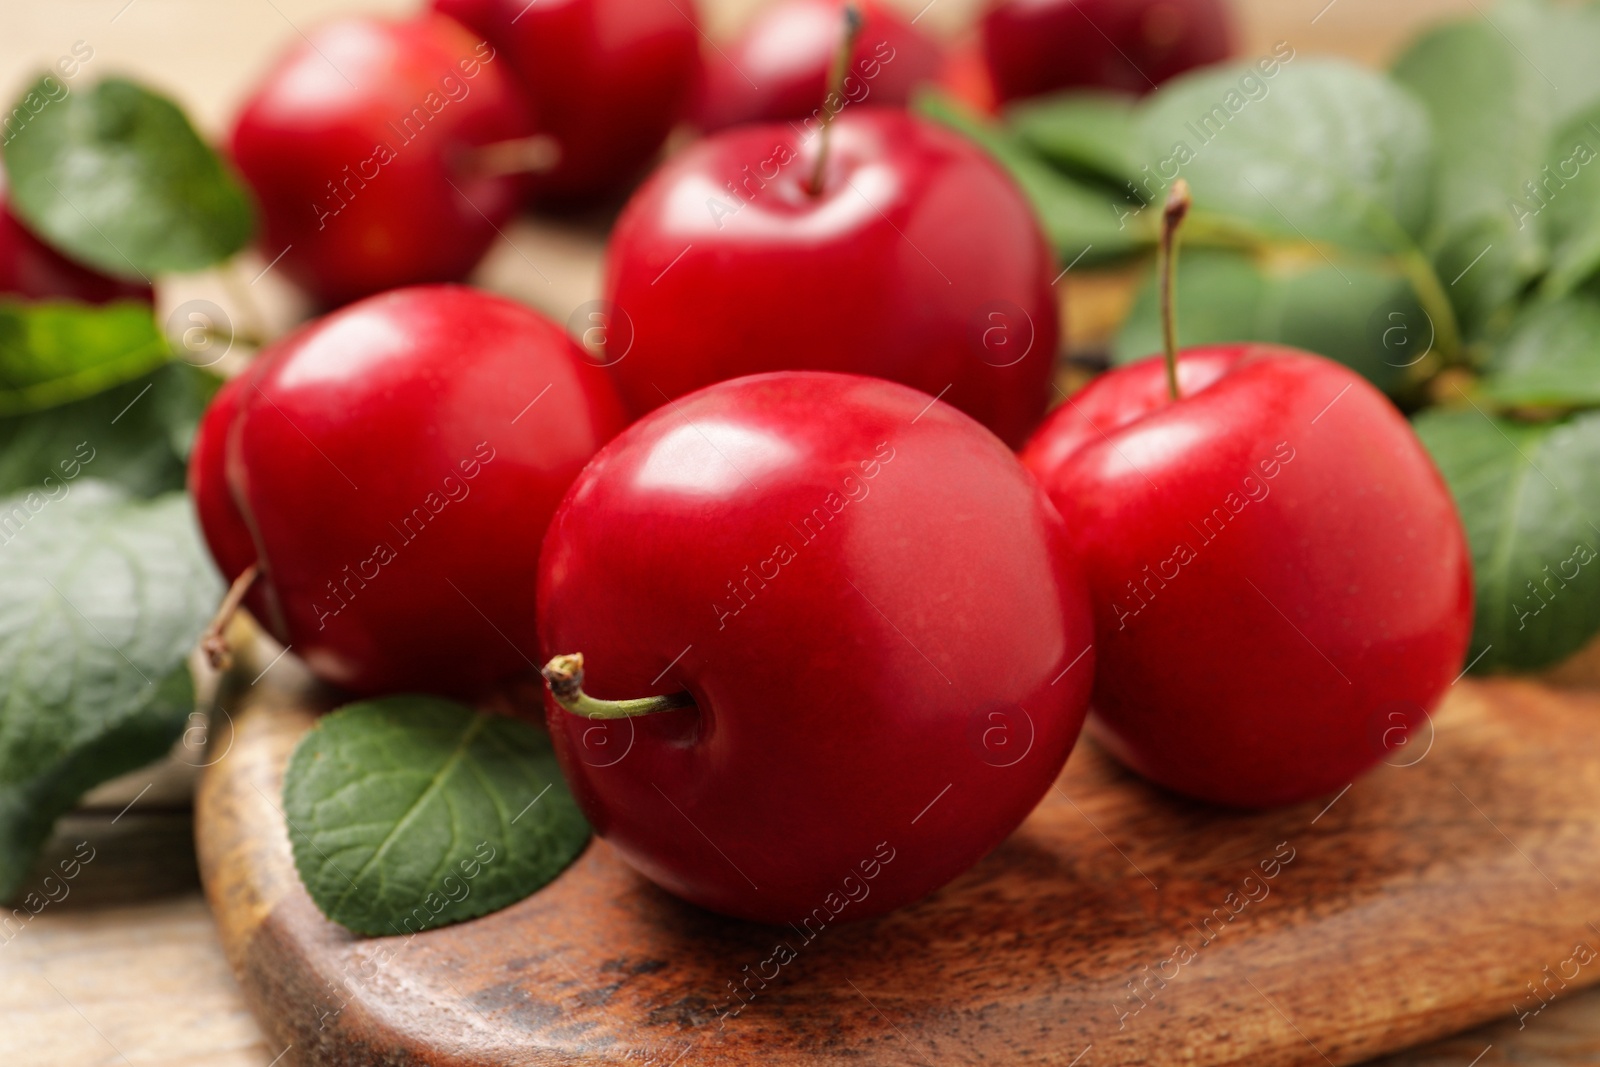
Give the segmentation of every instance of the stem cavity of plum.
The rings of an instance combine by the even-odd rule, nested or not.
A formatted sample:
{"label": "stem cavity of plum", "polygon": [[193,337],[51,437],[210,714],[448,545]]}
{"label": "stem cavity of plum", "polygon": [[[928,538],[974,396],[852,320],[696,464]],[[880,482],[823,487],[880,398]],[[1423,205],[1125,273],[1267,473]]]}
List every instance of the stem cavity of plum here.
{"label": "stem cavity of plum", "polygon": [[1174,402],[1180,398],[1177,368],[1178,351],[1175,300],[1173,290],[1179,232],[1191,206],[1190,190],[1186,180],[1179,178],[1172,185],[1163,214],[1159,253],[1159,298],[1167,382],[1169,396]]}
{"label": "stem cavity of plum", "polygon": [[[813,197],[821,194],[824,171],[829,149],[831,124],[837,112],[843,109],[843,84],[855,46],[863,25],[863,19],[857,0],[850,0],[843,8],[844,31],[840,46],[833,59],[830,69],[823,104],[819,134],[820,142],[813,169],[807,188]],[[831,102],[837,99],[841,102],[838,108],[833,107]]]}
{"label": "stem cavity of plum", "polygon": [[584,658],[581,652],[554,656],[540,671],[552,696],[566,711],[590,719],[614,719],[641,716],[693,706],[693,698],[687,692],[625,700],[603,700],[590,697],[582,689],[584,678]]}

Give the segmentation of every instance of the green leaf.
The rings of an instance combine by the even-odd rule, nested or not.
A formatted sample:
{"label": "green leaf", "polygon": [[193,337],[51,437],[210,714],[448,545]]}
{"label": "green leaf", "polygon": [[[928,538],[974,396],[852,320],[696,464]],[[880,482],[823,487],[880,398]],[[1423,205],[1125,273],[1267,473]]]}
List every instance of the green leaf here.
{"label": "green leaf", "polygon": [[971,115],[954,102],[936,93],[926,93],[918,97],[917,107],[924,115],[961,133],[986,150],[1015,179],[1034,206],[1048,239],[1062,263],[1095,263],[1118,259],[1154,245],[1158,212],[1141,210],[1143,205],[1127,196],[1081,183],[1058,172],[1034,153],[1012,132]]}
{"label": "green leaf", "polygon": [[[1563,128],[1576,123],[1600,98],[1600,9],[1592,5],[1552,4],[1539,0],[1505,0],[1488,17],[1443,26],[1421,37],[1396,63],[1393,74],[1425,103],[1433,120],[1440,166],[1436,172],[1434,221],[1426,242],[1441,277],[1451,282],[1450,296],[1471,336],[1492,335],[1507,322],[1524,286],[1551,265],[1552,246],[1579,240],[1568,219],[1552,226],[1530,224],[1529,214],[1541,205],[1528,186],[1544,182],[1543,166],[1566,160],[1571,148]],[[1594,256],[1592,234],[1564,254],[1574,260],[1555,264],[1562,280],[1552,288],[1559,295],[1581,281],[1582,259]],[[1562,211],[1585,210],[1591,199],[1586,193],[1557,196]]]}
{"label": "green leaf", "polygon": [[559,772],[547,735],[525,722],[477,713],[450,701],[424,696],[398,696],[352,704],[324,718],[302,739],[291,758],[283,789],[296,866],[311,898],[328,918],[362,934],[398,934],[466,920],[515,903],[554,879],[582,850],[590,832]]}
{"label": "green leaf", "polygon": [[1494,354],[1489,373],[1481,384],[1484,393],[1501,404],[1526,407],[1572,407],[1600,405],[1600,298],[1582,292],[1551,303],[1531,306],[1518,318]]}
{"label": "green leaf", "polygon": [[1520,224],[1511,207],[1524,182],[1533,179],[1542,164],[1550,136],[1550,88],[1507,39],[1488,22],[1479,20],[1443,26],[1419,39],[1394,67],[1395,78],[1417,95],[1430,112],[1441,164],[1434,173],[1434,220],[1425,242],[1469,331],[1479,335],[1515,299],[1524,283],[1543,269],[1547,255],[1535,226]]}
{"label": "green leaf", "polygon": [[1422,414],[1414,425],[1454,493],[1472,551],[1477,601],[1472,648],[1484,652],[1474,671],[1530,670],[1550,665],[1582,647],[1600,626],[1600,449],[1600,413],[1582,414],[1560,422],[1530,424],[1492,417],[1480,411],[1435,411]]}
{"label": "green leaf", "polygon": [[1138,157],[1135,100],[1123,94],[1103,92],[1068,92],[1014,104],[1006,113],[1007,122],[1022,144],[1056,167],[1119,186],[1136,178],[1144,161]]}
{"label": "green leaf", "polygon": [[[1406,368],[1419,362],[1430,351],[1434,331],[1403,277],[1379,261],[1340,260],[1336,266],[1316,255],[1264,257],[1218,250],[1196,249],[1180,254],[1175,290],[1179,343],[1188,346],[1236,341],[1274,342],[1299,347],[1347,364],[1386,391],[1396,391],[1406,381]],[[1126,363],[1162,350],[1157,283],[1153,272],[1142,288],[1114,346],[1115,362]]]}
{"label": "green leaf", "polygon": [[155,322],[150,306],[136,300],[97,306],[71,301],[26,302],[0,298],[0,416],[39,410],[77,400],[152,371],[172,358],[171,348]]}
{"label": "green leaf", "polygon": [[1567,295],[1600,272],[1600,106],[1581,113],[1556,133],[1546,156],[1546,164],[1534,186],[1519,202],[1519,218],[1536,218],[1550,246],[1550,269],[1541,286],[1541,294],[1549,299]]}
{"label": "green leaf", "polygon": [[181,362],[172,362],[148,375],[87,398],[44,411],[0,419],[0,493],[37,489],[45,492],[55,483],[84,475],[115,483],[137,496],[150,496],[183,488],[189,444],[204,408],[220,383],[213,375]]}
{"label": "green leaf", "polygon": [[252,208],[243,187],[212,149],[203,143],[181,110],[167,99],[124,79],[108,79],[91,88],[60,94],[64,84],[46,74],[27,91],[36,98],[52,98],[7,140],[4,155],[13,207],[31,229],[71,257],[118,277],[146,279],[161,273],[195,271],[224,260],[249,243],[253,227]]}
{"label": "green leaf", "polygon": [[1220,216],[1255,233],[1281,241],[1320,242],[1352,249],[1389,252],[1408,251],[1427,221],[1429,186],[1433,162],[1428,116],[1414,98],[1380,74],[1342,61],[1297,59],[1264,78],[1254,63],[1212,68],[1173,80],[1150,98],[1140,121],[1142,146],[1154,173],[1164,178],[1186,177],[1192,188],[1196,215]]}
{"label": "green leaf", "polygon": [[1550,88],[1551,119],[1554,125],[1562,125],[1600,99],[1600,65],[1594,61],[1600,50],[1600,6],[1592,2],[1575,3],[1564,0],[1500,0],[1487,15],[1489,23],[1512,42],[1525,64]]}
{"label": "green leaf", "polygon": [[0,899],[14,892],[56,819],[92,786],[160,758],[179,735],[195,703],[186,660],[221,594],[220,583],[200,542],[188,500],[180,493],[142,502],[110,486],[86,478],[0,499],[0,675],[5,692],[0,704]]}

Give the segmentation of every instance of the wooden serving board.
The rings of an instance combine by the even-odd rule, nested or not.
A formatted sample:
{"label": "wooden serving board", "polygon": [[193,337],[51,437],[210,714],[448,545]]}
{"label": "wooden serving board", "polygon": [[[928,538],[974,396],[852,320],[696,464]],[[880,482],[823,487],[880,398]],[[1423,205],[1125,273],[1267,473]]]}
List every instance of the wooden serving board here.
{"label": "wooden serving board", "polygon": [[1600,695],[1515,681],[1459,682],[1432,720],[1434,728],[1338,797],[1275,812],[1248,814],[1211,809],[1170,797],[1122,771],[1087,740],[1079,745],[1054,791],[996,853],[930,899],[876,921],[832,926],[809,942],[793,929],[725,920],[681,903],[640,878],[599,840],[547,889],[492,916],[408,938],[359,939],[322,918],[297,881],[278,797],[287,755],[327,700],[286,657],[254,688],[228,695],[212,740],[224,754],[204,773],[196,803],[201,872],[231,966],[285,1064],[651,1064],[1060,1064],[1348,1064],[1541,1005],[1600,978],[1600,701]]}

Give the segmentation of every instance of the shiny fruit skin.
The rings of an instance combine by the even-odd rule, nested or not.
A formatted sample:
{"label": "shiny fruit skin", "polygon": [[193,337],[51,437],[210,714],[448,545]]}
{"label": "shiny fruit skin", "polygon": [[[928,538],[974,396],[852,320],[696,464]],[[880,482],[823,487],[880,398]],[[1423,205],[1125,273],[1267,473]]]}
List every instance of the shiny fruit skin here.
{"label": "shiny fruit skin", "polygon": [[106,275],[68,259],[36,237],[11,210],[9,203],[0,198],[0,295],[34,300],[66,299],[98,304],[127,299],[153,304],[153,290],[149,284],[129,282]]}
{"label": "shiny fruit skin", "polygon": [[1233,47],[1233,20],[1228,0],[998,0],[981,20],[983,46],[996,92],[1002,102],[1067,89],[1101,88],[1143,94],[1180,73],[1229,58]]}
{"label": "shiny fruit skin", "polygon": [[850,106],[835,121],[821,194],[812,195],[809,183],[819,140],[786,124],[735,128],[705,139],[671,159],[634,195],[608,245],[606,291],[611,319],[606,353],[627,406],[639,414],[710,383],[752,373],[795,368],[882,376],[939,396],[986,425],[1014,448],[1038,422],[1048,399],[1059,328],[1052,260],[1032,209],[1018,188],[981,150],[951,132],[897,109]]}
{"label": "shiny fruit skin", "polygon": [[[695,122],[702,130],[713,131],[740,124],[809,119],[819,115],[827,90],[827,78],[841,42],[844,26],[841,0],[785,0],[763,9],[737,39],[718,51],[707,49],[695,109]],[[879,3],[864,3],[862,27],[852,53],[840,94],[854,105],[904,106],[917,86],[938,80],[944,60],[942,47],[893,8]]]}
{"label": "shiny fruit skin", "polygon": [[[251,374],[247,372],[226,381],[213,397],[197,428],[191,448],[187,476],[187,489],[209,549],[219,570],[230,582],[256,561],[258,554],[249,528],[235,501],[227,479],[227,451],[229,435],[241,404],[249,394]],[[250,607],[259,619],[268,620],[267,602],[257,587],[252,592]]]}
{"label": "shiny fruit skin", "polygon": [[317,28],[282,55],[241,109],[230,139],[233,158],[255,192],[262,214],[261,252],[306,290],[323,305],[332,306],[404,284],[461,280],[475,267],[524,194],[525,178],[475,173],[469,154],[475,147],[532,134],[531,119],[508,64],[474,34],[443,16],[425,15],[405,22],[348,17]]}
{"label": "shiny fruit skin", "polygon": [[470,696],[531,665],[525,655],[535,648],[532,611],[540,538],[568,486],[591,455],[624,424],[612,387],[559,328],[520,304],[463,287],[430,285],[380,294],[316,321],[263,351],[250,371],[224,389],[201,424],[190,476],[203,531],[219,566],[231,581],[245,565],[245,539],[264,570],[248,602],[257,619],[329,683],[364,694],[415,691]]}
{"label": "shiny fruit skin", "polygon": [[932,892],[990,851],[1023,819],[1054,781],[1080,729],[1093,670],[1089,608],[1060,517],[1000,441],[954,409],[897,384],[854,376],[793,372],[755,376],[709,387],[641,420],[600,453],[579,478],[550,528],[541,565],[539,615],[542,655],[583,652],[590,695],[613,699],[689,691],[698,707],[606,723],[580,718],[547,700],[548,721],[564,771],[597,831],[643,874],[687,900],[732,916],[812,926],[880,914]]}
{"label": "shiny fruit skin", "polygon": [[1168,401],[1162,360],[1148,360],[1106,373],[1052,414],[1021,456],[1064,514],[1072,515],[1073,544],[1090,577],[1099,661],[1090,730],[1123,762],[1160,785],[1218,804],[1250,808],[1292,803],[1340,790],[1380,759],[1415,761],[1432,737],[1426,715],[1460,671],[1470,638],[1473,606],[1470,559],[1459,518],[1447,488],[1405,419],[1380,393],[1347,367],[1295,350],[1261,344],[1189,349],[1180,358],[1181,401]]}
{"label": "shiny fruit skin", "polygon": [[546,200],[591,200],[625,187],[644,170],[688,107],[700,64],[698,24],[694,0],[539,0],[433,0],[432,7],[461,21],[500,51],[519,76],[542,130],[555,138],[562,154],[553,171],[530,179],[536,196]]}

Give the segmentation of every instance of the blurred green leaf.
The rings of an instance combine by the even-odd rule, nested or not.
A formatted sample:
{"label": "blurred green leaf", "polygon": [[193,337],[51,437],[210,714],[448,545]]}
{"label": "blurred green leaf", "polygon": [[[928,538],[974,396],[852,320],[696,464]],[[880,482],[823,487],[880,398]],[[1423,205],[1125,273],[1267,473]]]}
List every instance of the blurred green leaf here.
{"label": "blurred green leaf", "polygon": [[201,543],[188,499],[179,493],[142,502],[90,477],[0,497],[0,686],[0,900],[12,896],[56,819],[93,786],[161,757],[180,734],[195,705],[186,661],[222,590]]}
{"label": "blurred green leaf", "polygon": [[[1600,96],[1600,10],[1594,5],[1553,4],[1540,0],[1504,0],[1487,17],[1445,25],[1425,34],[1395,63],[1394,76],[1422,100],[1432,116],[1440,165],[1435,174],[1435,210],[1426,245],[1470,337],[1490,336],[1507,325],[1526,284],[1553,265],[1557,276],[1550,286],[1554,296],[1568,291],[1592,270],[1600,235],[1574,221],[1589,215],[1598,198],[1593,192],[1559,192],[1552,201],[1553,218],[1534,222],[1547,198],[1545,164],[1558,165],[1570,156],[1570,143]],[[1552,248],[1561,249],[1552,265]]]}
{"label": "blurred green leaf", "polygon": [[1453,492],[1471,547],[1476,588],[1476,614],[1472,648],[1484,653],[1472,669],[1477,672],[1536,669],[1555,663],[1584,645],[1600,627],[1600,412],[1579,415],[1563,421],[1531,424],[1495,417],[1479,410],[1445,411],[1435,409],[1418,416],[1415,426]]}
{"label": "blurred green leaf", "polygon": [[1341,61],[1297,58],[1268,79],[1251,63],[1206,69],[1174,80],[1149,99],[1140,121],[1143,152],[1158,179],[1186,178],[1192,188],[1196,214],[1219,216],[1270,239],[1324,243],[1363,251],[1398,252],[1409,250],[1427,222],[1433,155],[1428,117],[1416,100],[1381,74]]}
{"label": "blurred green leaf", "polygon": [[1546,163],[1533,189],[1525,189],[1526,196],[1519,201],[1519,218],[1537,218],[1550,246],[1550,269],[1541,286],[1541,295],[1548,298],[1565,296],[1600,273],[1600,107],[1594,107],[1580,113],[1556,133],[1546,155]]}
{"label": "blurred green leaf", "polygon": [[1429,107],[1441,164],[1434,173],[1434,218],[1425,242],[1443,278],[1451,282],[1450,297],[1471,334],[1479,335],[1515,300],[1523,285],[1543,268],[1547,257],[1537,226],[1520,224],[1511,206],[1523,183],[1537,176],[1550,140],[1550,89],[1509,40],[1484,20],[1446,25],[1422,37],[1395,63],[1394,76]]}
{"label": "blurred green leaf", "polygon": [[[1434,339],[1432,326],[1404,277],[1378,262],[1343,260],[1334,265],[1315,255],[1272,259],[1223,250],[1195,249],[1181,253],[1175,288],[1179,344],[1185,346],[1241,341],[1272,342],[1302,348],[1346,364],[1386,391],[1397,391],[1406,380],[1406,370],[1426,356]],[[1161,350],[1158,291],[1152,271],[1114,345],[1114,361],[1124,364]]]}
{"label": "blurred green leaf", "polygon": [[1125,94],[1077,91],[1037,98],[1016,104],[1006,110],[1006,122],[1025,146],[1061,170],[1120,186],[1138,176],[1140,167],[1146,162],[1138,157],[1135,100]]}
{"label": "blurred green leaf", "polygon": [[1600,297],[1581,292],[1549,304],[1535,305],[1523,311],[1496,350],[1480,389],[1491,399],[1505,405],[1523,407],[1575,407],[1600,405]]}
{"label": "blurred green leaf", "polygon": [[155,321],[150,305],[135,300],[97,306],[71,301],[19,301],[0,297],[0,416],[39,410],[82,398],[147,373],[168,361],[173,354]]}
{"label": "blurred green leaf", "polygon": [[1487,10],[1487,21],[1510,40],[1528,68],[1550,88],[1551,126],[1561,126],[1600,100],[1600,64],[1595,61],[1600,52],[1600,5],[1590,0],[1501,0]]}
{"label": "blurred green leaf", "polygon": [[123,79],[108,79],[88,89],[72,90],[51,75],[44,75],[23,96],[49,101],[8,137],[3,150],[13,208],[33,231],[69,256],[114,276],[146,280],[161,273],[199,270],[228,258],[249,242],[253,227],[253,212],[245,190],[216,153],[201,140],[182,111],[168,99]]}
{"label": "blurred green leaf", "polygon": [[930,92],[918,98],[917,107],[923,114],[963,134],[986,150],[1013,176],[1033,204],[1049,241],[1064,264],[1081,261],[1088,264],[1115,260],[1154,245],[1158,212],[1141,210],[1142,205],[1128,197],[1073,180],[1057,171],[1036,155],[1011,131],[976,117],[942,95]]}
{"label": "blurred green leaf", "polygon": [[81,400],[31,414],[0,418],[0,493],[41,488],[47,480],[77,477],[77,472],[116,484],[140,497],[183,488],[189,444],[202,412],[221,381],[212,375],[181,362],[172,362],[150,374]]}

